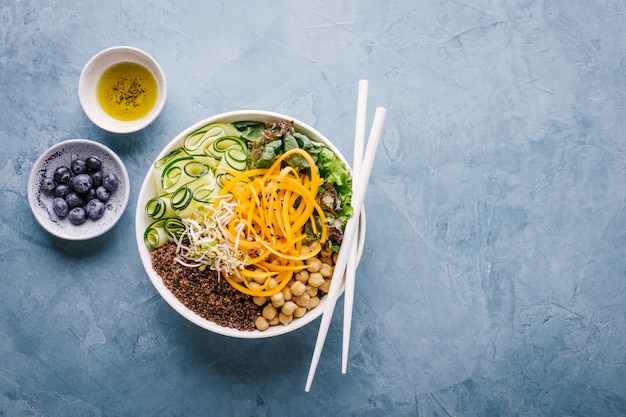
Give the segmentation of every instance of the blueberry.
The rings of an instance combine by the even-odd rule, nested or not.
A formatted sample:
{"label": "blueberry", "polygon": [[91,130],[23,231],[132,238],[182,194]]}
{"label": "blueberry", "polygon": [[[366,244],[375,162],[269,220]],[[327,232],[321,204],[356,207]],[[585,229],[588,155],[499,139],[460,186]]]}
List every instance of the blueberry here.
{"label": "blueberry", "polygon": [[93,183],[93,187],[96,188],[102,185],[103,177],[104,175],[103,171],[102,172],[101,170],[90,173]]}
{"label": "blueberry", "polygon": [[65,198],[66,201],[70,209],[72,209],[76,207],[79,207],[84,205],[84,200],[81,196],[74,192],[70,192]]}
{"label": "blueberry", "polygon": [[86,174],[79,174],[72,178],[72,187],[75,192],[82,194],[88,193],[88,191],[93,187],[93,181],[90,175]]}
{"label": "blueberry", "polygon": [[75,225],[79,225],[85,222],[87,218],[87,216],[85,210],[81,207],[73,207],[69,212],[69,219],[71,223]]}
{"label": "blueberry", "polygon": [[95,190],[96,196],[99,200],[103,202],[107,202],[110,198],[110,194],[108,190],[103,186],[100,186]]}
{"label": "blueberry", "polygon": [[94,156],[86,158],[86,162],[87,168],[89,172],[95,172],[101,170],[102,166],[102,164],[101,160]]}
{"label": "blueberry", "polygon": [[58,184],[66,184],[70,181],[71,177],[71,172],[68,167],[64,166],[62,166],[57,168],[54,172],[53,177],[54,181]]}
{"label": "blueberry", "polygon": [[53,200],[52,207],[54,211],[58,217],[63,218],[67,216],[69,212],[69,207],[67,203],[64,198],[60,197],[57,197]]}
{"label": "blueberry", "polygon": [[45,193],[47,194],[51,194],[55,191],[56,185],[55,180],[51,177],[46,177],[44,178],[43,178],[40,184],[40,190]]}
{"label": "blueberry", "polygon": [[60,197],[64,198],[69,194],[71,190],[69,186],[66,184],[60,184],[55,188],[54,192],[54,196],[56,197]]}
{"label": "blueberry", "polygon": [[75,159],[71,161],[70,168],[72,172],[74,175],[83,174],[87,172],[87,165],[85,160],[81,159]]}
{"label": "blueberry", "polygon": [[91,200],[95,198],[97,198],[96,193],[96,189],[92,188],[91,188],[85,196],[85,201],[87,201]]}
{"label": "blueberry", "polygon": [[97,199],[91,199],[84,208],[88,217],[94,220],[98,219],[102,217],[105,211],[105,204],[101,201]]}
{"label": "blueberry", "polygon": [[110,173],[104,176],[102,185],[110,192],[114,191],[118,186],[119,184],[119,180],[115,174],[114,173]]}

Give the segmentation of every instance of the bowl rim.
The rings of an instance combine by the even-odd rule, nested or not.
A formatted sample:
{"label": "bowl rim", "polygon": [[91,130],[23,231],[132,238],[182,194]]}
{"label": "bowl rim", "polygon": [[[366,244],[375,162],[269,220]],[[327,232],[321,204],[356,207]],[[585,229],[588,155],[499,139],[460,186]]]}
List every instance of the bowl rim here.
{"label": "bowl rim", "polygon": [[[130,196],[130,179],[125,165],[121,159],[114,151],[104,144],[89,139],[78,138],[61,141],[51,146],[40,155],[33,165],[29,174],[27,195],[30,208],[36,220],[48,233],[59,238],[72,241],[84,241],[98,237],[106,233],[114,227],[119,221],[126,209]],[[109,156],[119,168],[121,177],[120,180],[124,185],[119,206],[116,210],[116,215],[102,227],[97,228],[94,232],[86,234],[73,234],[65,232],[52,226],[53,222],[46,221],[47,218],[34,209],[38,202],[37,198],[40,192],[38,187],[34,186],[35,181],[37,181],[46,160],[62,149],[74,145],[84,145],[95,148]]]}
{"label": "bowl rim", "polygon": [[[125,134],[136,132],[150,125],[160,114],[165,104],[167,96],[167,83],[165,75],[161,67],[154,57],[145,51],[132,46],[121,45],[109,47],[100,51],[90,58],[81,71],[78,88],[79,101],[87,117],[97,126],[112,133]],[[96,93],[97,84],[103,72],[111,66],[123,62],[134,62],[146,68],[154,77],[158,88],[156,103],[147,115],[142,118],[131,121],[122,121],[114,118],[106,113],[98,104]]]}
{"label": "bowl rim", "polygon": [[[309,311],[302,317],[293,320],[287,326],[281,325],[271,326],[266,331],[255,330],[248,331],[235,329],[219,325],[202,317],[188,308],[170,292],[163,282],[162,278],[152,269],[150,252],[144,244],[144,233],[148,218],[145,213],[145,205],[149,192],[154,190],[152,175],[154,162],[163,157],[182,142],[184,137],[207,124],[218,122],[225,122],[229,123],[245,120],[255,121],[282,120],[293,120],[295,125],[298,130],[322,142],[344,161],[351,171],[351,166],[331,141],[311,126],[293,117],[275,112],[260,110],[238,110],[217,114],[197,122],[176,135],[160,152],[156,158],[152,161],[141,186],[138,196],[135,219],[137,245],[140,257],[146,273],[157,291],[170,307],[190,322],[208,331],[225,336],[246,339],[258,339],[274,337],[289,333],[303,327],[317,319],[322,315],[324,307],[328,301],[327,297],[323,297],[320,303],[316,308]],[[359,233],[358,256],[361,257],[364,245],[366,228],[365,210],[362,208],[359,220]],[[342,282],[341,294],[346,286]]]}

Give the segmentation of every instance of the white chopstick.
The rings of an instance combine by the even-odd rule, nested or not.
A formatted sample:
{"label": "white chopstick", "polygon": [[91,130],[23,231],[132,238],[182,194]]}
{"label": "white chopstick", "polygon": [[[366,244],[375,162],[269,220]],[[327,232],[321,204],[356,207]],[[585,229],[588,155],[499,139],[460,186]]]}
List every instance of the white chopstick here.
{"label": "white chopstick", "polygon": [[[343,334],[342,361],[342,372],[344,375],[347,371],[347,367],[350,339],[356,276],[359,236],[351,241],[351,252],[347,264],[345,276],[344,311]],[[360,174],[363,156],[366,128],[367,99],[368,91],[368,82],[365,80],[360,80],[358,88],[356,120],[355,131],[354,149],[353,164],[352,168],[353,178],[359,178]]]}
{"label": "white chopstick", "polygon": [[340,293],[341,285],[348,259],[352,251],[351,243],[355,238],[364,197],[381,133],[386,113],[386,108],[378,107],[376,110],[364,158],[359,177],[353,179],[353,190],[352,202],[354,213],[347,223],[345,230],[341,248],[338,255],[329,291],[327,295],[327,302],[323,314],[305,388],[305,392],[309,392],[322,351],[336,303]]}

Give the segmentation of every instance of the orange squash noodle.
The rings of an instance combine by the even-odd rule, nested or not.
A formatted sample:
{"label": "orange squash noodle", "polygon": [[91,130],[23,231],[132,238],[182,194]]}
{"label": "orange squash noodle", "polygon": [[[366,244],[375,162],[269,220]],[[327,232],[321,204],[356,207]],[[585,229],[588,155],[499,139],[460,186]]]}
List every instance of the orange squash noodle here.
{"label": "orange squash noodle", "polygon": [[[243,250],[247,252],[246,265],[235,274],[224,274],[227,281],[235,288],[244,293],[254,296],[270,296],[279,292],[287,285],[294,273],[306,268],[305,261],[317,255],[321,250],[327,236],[324,214],[316,199],[319,188],[324,182],[317,171],[315,163],[309,154],[301,149],[293,149],[278,157],[271,167],[233,174],[232,178],[225,182],[219,195],[231,194],[235,203],[234,214],[227,223],[222,225],[222,233],[236,250]],[[293,155],[299,155],[305,158],[311,168],[309,173],[299,173],[290,166],[282,167],[283,160]],[[306,237],[305,226],[309,221],[316,235],[321,223],[320,238],[312,249],[304,255],[301,250]]]}

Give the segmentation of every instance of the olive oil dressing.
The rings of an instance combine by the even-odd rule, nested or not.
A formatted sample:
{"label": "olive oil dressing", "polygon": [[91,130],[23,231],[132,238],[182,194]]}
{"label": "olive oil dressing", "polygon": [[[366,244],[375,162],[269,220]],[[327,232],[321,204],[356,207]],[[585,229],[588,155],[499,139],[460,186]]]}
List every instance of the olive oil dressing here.
{"label": "olive oil dressing", "polygon": [[97,86],[97,97],[102,109],[113,118],[124,121],[133,121],[146,116],[155,105],[158,92],[158,88],[155,80],[151,73],[144,67],[136,63],[130,62],[122,62],[112,66],[103,72]]}

